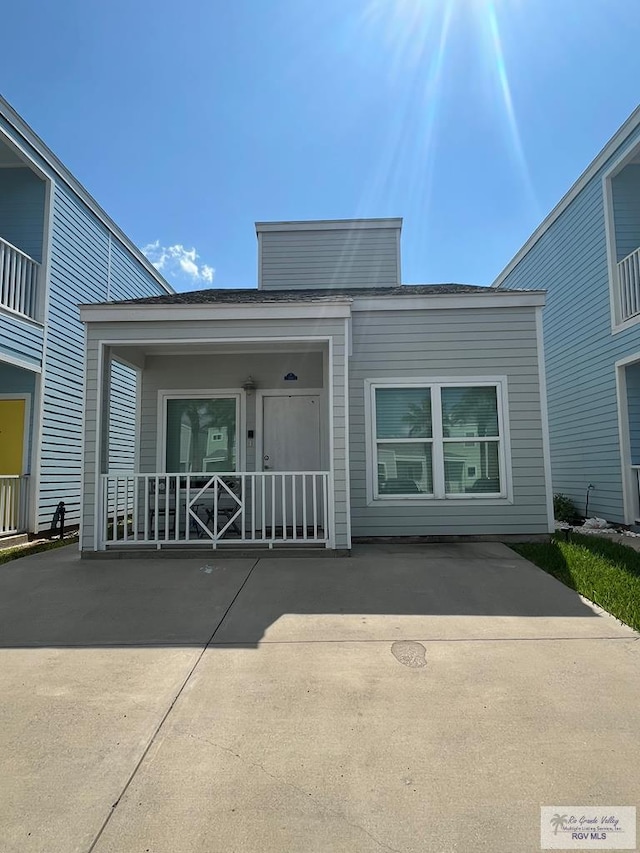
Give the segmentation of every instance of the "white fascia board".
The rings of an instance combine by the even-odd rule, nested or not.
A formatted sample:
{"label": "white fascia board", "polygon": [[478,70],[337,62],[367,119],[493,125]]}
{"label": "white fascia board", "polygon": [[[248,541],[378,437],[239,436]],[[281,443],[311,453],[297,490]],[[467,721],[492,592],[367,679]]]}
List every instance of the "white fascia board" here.
{"label": "white fascia board", "polygon": [[[102,223],[131,253],[135,258],[157,282],[167,294],[174,294],[174,290],[142,252],[125,234],[108,215],[98,203],[71,173],[32,129],[19,115],[4,98],[0,95],[0,115],[27,144],[32,147],[57,177],[61,179],[82,201]],[[30,159],[28,152],[21,148],[21,153]]]}
{"label": "white fascia board", "polygon": [[190,321],[199,320],[261,320],[346,318],[350,316],[350,302],[288,304],[258,303],[247,304],[173,305],[93,305],[80,306],[80,317],[82,322]]}
{"label": "white fascia board", "polygon": [[541,291],[501,291],[500,296],[494,293],[488,294],[449,294],[408,297],[374,297],[362,298],[354,297],[352,311],[359,311],[441,310],[446,309],[477,308],[538,307],[545,305],[545,293]]}
{"label": "white fascia board", "polygon": [[401,229],[403,221],[402,217],[390,218],[352,219],[326,220],[280,221],[255,222],[256,233],[271,232],[338,230],[363,230],[392,228]]}
{"label": "white fascia board", "polygon": [[41,365],[11,355],[0,349],[0,364],[6,363],[24,370],[39,374],[43,371]]}
{"label": "white fascia board", "polygon": [[588,183],[614,154],[617,150],[636,129],[640,124],[640,105],[634,111],[607,143],[604,147],[533,233],[508,264],[499,274],[491,285],[492,288],[499,288],[503,281],[513,270],[566,209],[575,199]]}

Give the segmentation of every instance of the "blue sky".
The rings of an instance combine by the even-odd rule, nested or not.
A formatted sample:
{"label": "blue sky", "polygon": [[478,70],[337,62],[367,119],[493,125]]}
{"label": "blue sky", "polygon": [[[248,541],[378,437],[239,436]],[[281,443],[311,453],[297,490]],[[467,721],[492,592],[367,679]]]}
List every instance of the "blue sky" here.
{"label": "blue sky", "polygon": [[640,72],[640,18],[636,0],[297,0],[142,0],[93,3],[82,0],[23,0],[3,8],[3,44],[0,67],[2,92],[139,247],[157,244],[153,258],[165,257],[164,270],[175,288],[256,286],[255,220],[403,216],[403,280],[407,283],[448,282],[489,283],[638,103]]}

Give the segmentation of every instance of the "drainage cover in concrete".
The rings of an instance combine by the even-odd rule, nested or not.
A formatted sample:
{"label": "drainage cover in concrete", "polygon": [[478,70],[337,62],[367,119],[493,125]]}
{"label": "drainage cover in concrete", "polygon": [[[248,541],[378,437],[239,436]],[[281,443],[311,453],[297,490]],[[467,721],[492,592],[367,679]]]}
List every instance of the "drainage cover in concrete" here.
{"label": "drainage cover in concrete", "polygon": [[391,652],[398,662],[407,667],[412,668],[422,668],[427,665],[425,648],[421,643],[413,641],[397,641],[392,644],[391,648]]}

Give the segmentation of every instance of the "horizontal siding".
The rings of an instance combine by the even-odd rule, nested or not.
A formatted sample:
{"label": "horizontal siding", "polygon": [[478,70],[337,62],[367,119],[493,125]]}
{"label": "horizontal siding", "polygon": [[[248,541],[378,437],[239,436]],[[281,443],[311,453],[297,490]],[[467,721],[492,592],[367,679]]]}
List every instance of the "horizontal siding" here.
{"label": "horizontal siding", "polygon": [[[611,326],[602,175],[613,161],[640,141],[640,132],[636,131],[591,180],[504,280],[503,287],[518,289],[546,289],[547,302],[543,312],[552,470],[554,491],[569,495],[582,513],[585,509],[587,488],[590,483],[596,486],[589,496],[589,512],[618,523],[624,522],[615,374],[615,361],[640,352],[640,325],[611,336]],[[614,182],[618,255],[622,256],[638,246],[630,209],[638,205],[640,185],[634,188],[639,167],[627,167]]]}
{"label": "horizontal siding", "polygon": [[[162,322],[146,323],[93,323],[89,325],[87,347],[85,490],[82,548],[93,548],[95,505],[96,417],[98,358],[98,340],[122,341],[122,348],[130,347],[129,341],[160,341],[179,344],[184,339],[199,339],[209,345],[215,344],[216,339],[233,339],[257,337],[286,337],[302,339],[306,336],[333,336],[335,415],[333,430],[335,479],[336,537],[339,547],[345,547],[347,539],[346,436],[344,401],[345,351],[344,320],[311,320]],[[321,353],[277,353],[278,343],[264,342],[259,352],[231,355],[184,354],[189,344],[181,344],[182,356],[147,356],[141,382],[140,470],[148,472],[156,471],[157,411],[159,389],[211,389],[238,388],[250,373],[261,389],[292,387],[283,380],[284,373],[293,370],[300,377],[296,387],[315,387],[323,382]],[[247,430],[255,424],[255,395],[247,400]],[[250,470],[255,447],[247,455]],[[114,347],[115,358],[119,351]]]}
{"label": "horizontal siding", "polygon": [[[55,186],[52,234],[46,369],[44,381],[44,406],[41,449],[41,480],[38,522],[40,527],[48,526],[58,500],[64,500],[67,506],[69,524],[77,524],[80,519],[83,390],[84,374],[84,327],[79,318],[78,304],[104,301],[108,299],[156,295],[163,292],[157,282],[133,258],[74,194],[61,184]],[[118,365],[114,369],[113,409],[111,413],[113,457],[110,461],[115,466],[132,467],[134,451],[135,386],[129,369]]]}
{"label": "horizontal siding", "polygon": [[18,359],[40,368],[42,361],[44,330],[42,326],[29,322],[11,313],[0,308],[0,361],[3,353],[10,357]]}
{"label": "horizontal siding", "polygon": [[0,238],[10,243],[40,263],[42,259],[44,228],[45,194],[45,184],[30,168],[0,168]]}
{"label": "horizontal siding", "polygon": [[135,470],[136,425],[138,385],[137,372],[127,365],[114,361],[111,368],[110,389],[108,456],[108,471],[121,470],[127,470],[131,471]]}
{"label": "horizontal siding", "polygon": [[612,181],[612,188],[616,246],[617,260],[619,261],[640,247],[640,164],[629,164]]}
{"label": "horizontal siding", "polygon": [[138,262],[125,247],[112,237],[110,251],[110,261],[109,300],[117,300],[135,298],[141,298],[154,294],[160,294],[164,292],[146,270]]}
{"label": "horizontal siding", "polygon": [[[402,312],[356,312],[352,321],[353,355],[350,361],[350,438],[352,530],[354,536],[434,535],[543,533],[548,531],[534,309],[517,308],[499,309],[476,309]],[[477,499],[471,506],[445,500],[405,503],[401,506],[366,505],[366,466],[370,464],[365,439],[365,379],[469,379],[484,375],[508,377],[508,398],[514,501],[512,505],[490,506]],[[405,336],[408,329],[412,338],[408,345]]]}
{"label": "horizontal siding", "polygon": [[262,232],[261,237],[261,251],[260,255],[261,285],[262,289],[305,289],[339,287],[356,287],[395,286],[399,284],[398,251],[398,232],[395,228],[375,229]]}

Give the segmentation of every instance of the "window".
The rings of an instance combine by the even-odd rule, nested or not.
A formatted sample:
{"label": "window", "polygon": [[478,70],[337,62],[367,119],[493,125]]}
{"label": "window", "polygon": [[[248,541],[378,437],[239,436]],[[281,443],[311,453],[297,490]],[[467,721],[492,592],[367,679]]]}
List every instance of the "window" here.
{"label": "window", "polygon": [[399,383],[369,382],[371,397],[371,433],[370,440],[372,470],[376,473],[372,491],[373,500],[412,498],[506,497],[505,456],[502,405],[503,392],[502,381],[484,382],[443,382],[426,383]]}
{"label": "window", "polygon": [[187,473],[196,472],[231,472],[237,470],[236,440],[238,416],[238,397],[216,397],[206,398],[169,398],[166,402],[166,471]]}

